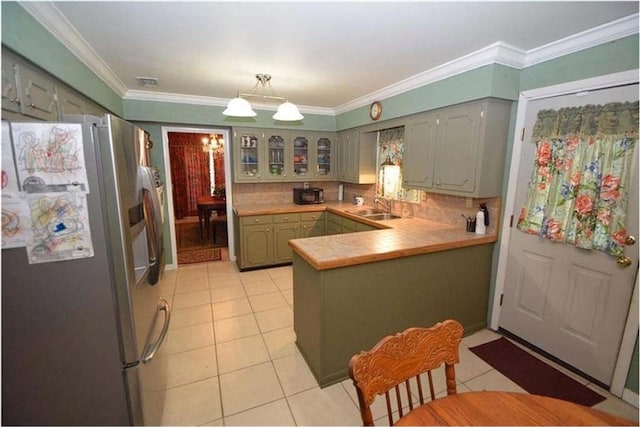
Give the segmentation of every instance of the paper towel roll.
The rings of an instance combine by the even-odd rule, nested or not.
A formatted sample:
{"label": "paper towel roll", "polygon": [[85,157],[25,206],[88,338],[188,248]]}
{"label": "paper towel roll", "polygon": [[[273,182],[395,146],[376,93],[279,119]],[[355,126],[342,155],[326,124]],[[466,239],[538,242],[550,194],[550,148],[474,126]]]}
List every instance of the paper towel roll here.
{"label": "paper towel roll", "polygon": [[477,212],[476,217],[476,221],[475,234],[483,235],[486,234],[486,228],[484,220],[484,213],[482,210]]}
{"label": "paper towel roll", "polygon": [[339,184],[338,191],[338,201],[343,201],[344,193],[344,189],[343,184]]}

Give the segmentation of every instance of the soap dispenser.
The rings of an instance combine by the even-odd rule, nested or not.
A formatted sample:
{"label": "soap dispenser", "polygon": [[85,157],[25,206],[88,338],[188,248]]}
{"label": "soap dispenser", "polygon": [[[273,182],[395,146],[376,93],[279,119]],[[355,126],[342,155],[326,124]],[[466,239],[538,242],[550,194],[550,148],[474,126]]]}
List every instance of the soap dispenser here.
{"label": "soap dispenser", "polygon": [[484,223],[487,228],[489,225],[489,213],[487,208],[486,203],[481,203],[480,206],[480,210],[484,212]]}

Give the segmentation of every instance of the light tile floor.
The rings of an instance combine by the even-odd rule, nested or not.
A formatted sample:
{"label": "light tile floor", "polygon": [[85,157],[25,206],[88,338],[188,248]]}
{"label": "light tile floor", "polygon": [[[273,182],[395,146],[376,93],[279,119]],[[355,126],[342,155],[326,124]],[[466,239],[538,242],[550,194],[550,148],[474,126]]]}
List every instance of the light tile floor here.
{"label": "light tile floor", "polygon": [[[321,390],[295,345],[293,325],[292,267],[281,267],[240,273],[233,262],[219,261],[212,263],[189,265],[166,271],[159,286],[172,307],[172,320],[165,347],[169,363],[169,378],[162,424],[170,425],[361,425],[355,390],[349,379]],[[492,331],[484,330],[464,338],[460,350],[461,362],[456,368],[459,391],[491,389],[524,392],[520,387],[505,377],[472,353],[468,348],[500,337]],[[637,409],[578,376],[558,368],[609,398],[595,407],[638,421]],[[379,399],[374,409],[377,426],[386,424],[385,409]],[[435,377],[438,393],[444,393],[444,374]]]}

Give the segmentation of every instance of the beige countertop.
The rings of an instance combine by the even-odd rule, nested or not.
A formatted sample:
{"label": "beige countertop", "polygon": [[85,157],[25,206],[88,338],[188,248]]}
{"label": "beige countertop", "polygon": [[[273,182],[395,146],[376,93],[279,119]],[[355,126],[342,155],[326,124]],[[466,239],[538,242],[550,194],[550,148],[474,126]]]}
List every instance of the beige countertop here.
{"label": "beige countertop", "polygon": [[381,221],[371,221],[348,212],[373,207],[369,206],[358,206],[344,202],[328,202],[323,204],[311,205],[282,204],[272,205],[234,206],[234,211],[240,216],[287,213],[298,212],[327,211],[378,227],[378,230],[333,235],[290,240],[289,243],[293,250],[317,270],[323,270],[440,251],[496,242],[497,238],[496,234],[478,235],[464,231],[464,224],[454,226],[419,218],[404,218]]}

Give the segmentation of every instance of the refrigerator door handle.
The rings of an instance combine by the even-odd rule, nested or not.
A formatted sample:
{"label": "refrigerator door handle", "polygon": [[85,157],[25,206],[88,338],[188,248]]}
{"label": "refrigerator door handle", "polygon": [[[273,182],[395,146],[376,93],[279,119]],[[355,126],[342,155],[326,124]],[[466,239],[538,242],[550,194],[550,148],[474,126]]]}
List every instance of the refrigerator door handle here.
{"label": "refrigerator door handle", "polygon": [[[142,354],[141,361],[144,363],[149,363],[153,358],[165,339],[169,328],[171,313],[169,304],[165,299],[161,299],[158,305],[157,311],[154,320],[154,324],[151,331],[154,331],[159,316],[158,315],[159,312],[164,312],[164,323],[160,335],[157,340],[153,343],[148,342]],[[150,335],[149,340],[152,338]]]}
{"label": "refrigerator door handle", "polygon": [[151,212],[149,212],[151,220],[148,224],[149,229],[147,230],[148,234],[150,248],[149,255],[149,269],[150,267],[149,283],[153,285],[158,282],[162,263],[161,259],[162,253],[162,214],[158,195],[156,189],[152,172],[150,168],[146,166],[139,166],[143,191],[148,194],[149,199],[151,202]]}

